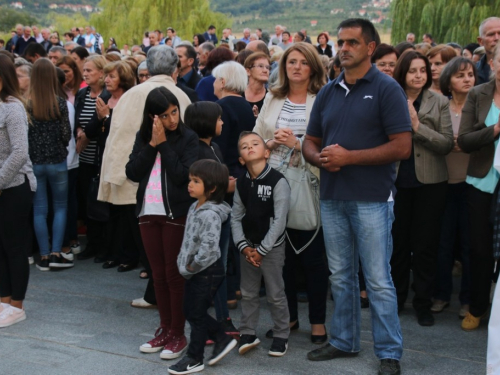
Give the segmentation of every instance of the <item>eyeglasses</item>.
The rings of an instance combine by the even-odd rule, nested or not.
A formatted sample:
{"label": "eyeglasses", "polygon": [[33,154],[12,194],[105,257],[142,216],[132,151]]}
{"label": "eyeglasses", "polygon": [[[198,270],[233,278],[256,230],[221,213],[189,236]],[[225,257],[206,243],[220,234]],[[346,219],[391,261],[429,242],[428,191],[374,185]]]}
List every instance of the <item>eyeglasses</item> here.
{"label": "eyeglasses", "polygon": [[139,78],[141,79],[145,78],[149,79],[150,77],[150,75],[148,74],[139,74]]}
{"label": "eyeglasses", "polygon": [[382,62],[380,63],[376,63],[377,66],[383,68],[387,67],[387,66],[391,68],[395,68],[396,64],[397,63],[390,63]]}
{"label": "eyeglasses", "polygon": [[271,70],[271,66],[267,65],[257,64],[259,65],[254,65],[250,67],[253,68],[257,67],[261,69]]}

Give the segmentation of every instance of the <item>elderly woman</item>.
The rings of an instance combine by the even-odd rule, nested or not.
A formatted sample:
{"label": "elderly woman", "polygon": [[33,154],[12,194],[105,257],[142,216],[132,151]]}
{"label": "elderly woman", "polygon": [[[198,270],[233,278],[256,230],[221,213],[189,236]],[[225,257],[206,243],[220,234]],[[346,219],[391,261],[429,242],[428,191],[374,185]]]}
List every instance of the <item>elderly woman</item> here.
{"label": "elderly woman", "polygon": [[30,80],[32,68],[32,63],[29,62],[22,58],[17,58],[15,63],[16,73],[19,85],[19,91],[24,99],[28,99],[29,95],[29,90]]}
{"label": "elderly woman", "polygon": [[85,133],[86,127],[91,120],[96,110],[97,99],[105,93],[104,82],[104,67],[107,63],[106,59],[102,56],[96,55],[87,57],[83,66],[83,78],[88,85],[86,88],[80,89],[75,98],[75,122],[77,138],[77,151],[80,155],[79,162],[79,174],[78,178],[79,194],[79,212],[82,217],[86,218],[87,230],[87,247],[82,253],[78,254],[78,259],[82,260],[91,258],[103,249],[105,245],[105,224],[87,217],[86,212],[87,197],[90,186],[91,180],[99,174],[98,157],[98,146],[96,140],[90,140]]}
{"label": "elderly woman", "polygon": [[[219,99],[216,103],[218,103],[222,109],[222,114],[221,118],[224,124],[220,135],[212,139],[220,148],[222,155],[232,177],[238,178],[245,172],[245,168],[239,163],[238,138],[241,132],[252,130],[255,124],[255,118],[250,105],[242,95],[247,87],[247,77],[245,69],[239,63],[232,61],[228,61],[217,66],[212,72],[214,79],[213,88],[215,96]],[[236,308],[236,294],[239,289],[239,253],[232,240],[230,243],[228,259],[229,264],[228,269],[234,270],[228,276],[227,280],[228,288],[228,304],[230,308]]]}
{"label": "elderly woman", "polygon": [[28,252],[31,245],[30,240],[31,236],[30,213],[32,206],[33,197],[37,182],[33,172],[33,168],[28,153],[28,121],[19,90],[19,86],[13,62],[6,55],[0,55],[0,206],[0,270],[0,328],[9,326],[26,319],[23,303],[28,285],[29,273]]}
{"label": "elderly woman", "polygon": [[431,66],[432,84],[430,90],[440,94],[442,93],[440,87],[439,79],[442,71],[448,62],[453,58],[457,56],[456,50],[452,47],[448,45],[441,44],[431,48],[426,55],[428,59]]}
{"label": "elderly woman", "polygon": [[140,63],[137,69],[138,82],[139,84],[143,83],[149,79],[150,77],[146,61],[144,61]]}
{"label": "elderly woman", "polygon": [[317,50],[320,55],[325,55],[329,57],[330,58],[333,56],[333,52],[332,47],[328,44],[329,40],[328,34],[326,33],[320,33],[317,38],[318,44],[316,47]]}
{"label": "elderly woman", "polygon": [[[135,75],[128,63],[122,61],[107,64],[104,68],[104,82],[106,91],[97,98],[96,105],[96,110],[93,117],[87,125],[85,131],[86,136],[90,139],[96,139],[98,144],[98,168],[100,169],[107,138],[109,134],[113,111],[123,94],[135,85]],[[135,204],[130,205],[110,205],[110,219],[107,226],[107,246],[103,247],[94,260],[97,263],[103,262],[103,269],[118,267],[118,272],[125,272],[134,269],[138,263],[139,251],[134,242],[132,225],[138,225],[137,221],[134,216]]]}
{"label": "elderly woman", "polygon": [[458,146],[465,152],[471,154],[466,178],[467,188],[467,194],[468,222],[470,238],[470,294],[471,298],[469,311],[462,322],[462,329],[468,331],[475,330],[479,325],[482,317],[487,313],[490,300],[490,289],[494,265],[493,250],[493,230],[490,218],[490,212],[494,192],[499,180],[499,175],[492,165],[500,131],[500,47],[497,43],[490,65],[494,76],[491,81],[472,88],[469,92],[462,112],[458,140]]}
{"label": "elderly woman", "polygon": [[454,262],[454,252],[456,239],[459,238],[458,244],[460,251],[460,257],[462,265],[462,279],[459,297],[461,305],[459,316],[463,319],[468,311],[470,302],[469,229],[467,222],[466,180],[469,155],[463,152],[457,144],[458,132],[464,106],[468,92],[473,88],[476,81],[476,68],[470,59],[463,57],[454,57],[446,66],[441,73],[440,82],[441,91],[445,96],[450,97],[450,113],[455,141],[453,150],[446,157],[448,172],[448,189],[446,197],[446,206],[442,221],[441,236],[439,247],[436,286],[434,293],[434,300],[431,309],[432,313],[438,313],[449,306],[453,286],[452,275],[452,270]]}
{"label": "elderly woman", "polygon": [[267,93],[266,85],[269,78],[270,69],[271,69],[269,57],[264,53],[260,52],[256,52],[247,57],[244,63],[244,67],[248,77],[248,84],[245,90],[244,96],[251,106],[256,118],[260,111],[264,102],[264,99]]}
{"label": "elderly woman", "polygon": [[383,43],[382,42],[375,50],[371,58],[371,62],[375,64],[378,70],[391,77],[393,77],[394,70],[399,57],[399,53],[393,46]]}
{"label": "elderly woman", "polygon": [[[211,72],[219,65],[225,62],[234,60],[234,54],[229,49],[219,46],[210,52],[208,56],[206,67],[207,72]],[[197,85],[195,90],[198,95],[199,101],[217,101],[218,97],[214,93],[213,85],[215,79],[213,75],[209,73],[209,74],[200,80]]]}
{"label": "elderly woman", "polygon": [[410,287],[410,267],[413,272],[413,307],[416,312],[418,323],[422,326],[433,326],[434,318],[431,312],[432,300],[442,217],[445,206],[448,176],[445,156],[453,149],[453,133],[448,98],[428,90],[432,82],[431,67],[426,57],[416,51],[408,50],[399,59],[394,72],[394,78],[405,91],[408,98],[408,107],[412,124],[413,142],[410,159],[401,161],[395,185],[398,192],[395,198],[394,210],[395,220],[392,228],[394,247],[391,263],[391,271],[397,294],[399,311],[403,309]]}
{"label": "elderly woman", "polygon": [[[301,159],[302,136],[305,134],[310,112],[314,103],[316,95],[326,82],[324,70],[318,55],[314,47],[307,43],[301,42],[295,44],[286,50],[279,63],[278,72],[279,76],[277,84],[270,89],[258,118],[254,131],[262,136],[271,152],[269,164],[276,169],[285,159],[289,152],[294,150],[289,162],[294,166],[298,166]],[[314,237],[316,231],[295,230],[287,228],[287,235],[285,264],[283,272],[290,316],[290,326],[292,330],[299,328],[299,321],[295,272],[297,266],[303,268],[306,279],[306,286],[309,303],[309,321],[311,325],[311,341],[316,344],[323,344],[327,338],[325,325],[326,309],[326,299],[328,284],[328,270],[325,261],[325,250],[322,230]],[[265,336],[272,337],[272,329]],[[308,247],[302,248],[309,243]]]}
{"label": "elderly woman", "polygon": [[65,74],[66,79],[64,85],[64,90],[71,104],[74,104],[75,100],[75,96],[78,92],[82,84],[83,80],[80,70],[78,66],[74,60],[69,56],[64,56],[56,62],[56,66],[62,69]]}

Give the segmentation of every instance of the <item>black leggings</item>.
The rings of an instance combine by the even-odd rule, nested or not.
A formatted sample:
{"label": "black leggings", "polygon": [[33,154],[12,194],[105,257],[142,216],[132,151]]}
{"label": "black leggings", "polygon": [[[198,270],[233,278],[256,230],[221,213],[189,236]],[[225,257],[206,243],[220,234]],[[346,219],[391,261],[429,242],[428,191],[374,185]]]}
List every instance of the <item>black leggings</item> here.
{"label": "black leggings", "polygon": [[0,196],[0,297],[11,297],[12,300],[19,301],[24,300],[28,284],[29,276],[29,272],[28,251],[31,247],[32,234],[30,233],[32,229],[30,225],[30,212],[33,202],[33,198],[34,194],[30,188],[29,182],[26,180],[23,184],[15,187],[3,190]]}

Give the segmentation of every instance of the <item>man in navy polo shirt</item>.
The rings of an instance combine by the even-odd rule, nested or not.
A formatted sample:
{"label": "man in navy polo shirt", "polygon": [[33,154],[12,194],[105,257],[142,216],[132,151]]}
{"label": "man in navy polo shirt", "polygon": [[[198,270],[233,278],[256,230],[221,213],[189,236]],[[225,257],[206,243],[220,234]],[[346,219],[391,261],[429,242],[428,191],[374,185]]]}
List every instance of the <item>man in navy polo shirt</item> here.
{"label": "man in navy polo shirt", "polygon": [[312,110],[302,151],[307,161],[321,169],[321,213],[335,307],[331,327],[331,339],[326,346],[308,353],[308,359],[317,361],[357,355],[360,350],[360,304],[358,278],[358,267],[360,258],[365,278],[371,310],[373,337],[376,355],[380,360],[379,375],[400,374],[400,359],[402,355],[402,337],[397,311],[397,299],[390,272],[390,262],[392,251],[391,229],[393,220],[393,200],[395,193],[394,183],[396,176],[395,162],[409,157],[411,150],[411,124],[405,94],[396,81],[371,66],[370,58],[380,40],[372,23],[364,19],[349,19],[341,23],[337,29],[340,60],[344,70],[337,79],[323,88],[318,94]]}

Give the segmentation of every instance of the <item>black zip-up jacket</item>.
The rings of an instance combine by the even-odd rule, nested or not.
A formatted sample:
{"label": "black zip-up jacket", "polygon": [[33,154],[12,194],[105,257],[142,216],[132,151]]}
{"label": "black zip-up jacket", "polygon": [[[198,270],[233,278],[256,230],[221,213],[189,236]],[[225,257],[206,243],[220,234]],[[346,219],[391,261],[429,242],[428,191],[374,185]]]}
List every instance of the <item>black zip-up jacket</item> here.
{"label": "black zip-up jacket", "polygon": [[161,155],[162,195],[167,217],[174,218],[186,216],[190,206],[195,201],[190,196],[187,189],[189,181],[189,167],[198,160],[199,150],[199,139],[195,132],[180,124],[177,130],[168,134],[167,141],[162,143],[155,148],[143,141],[139,131],[137,134],[133,149],[126,167],[126,175],[131,181],[138,182],[136,213],[138,217],[143,206],[145,192],[158,151]]}

